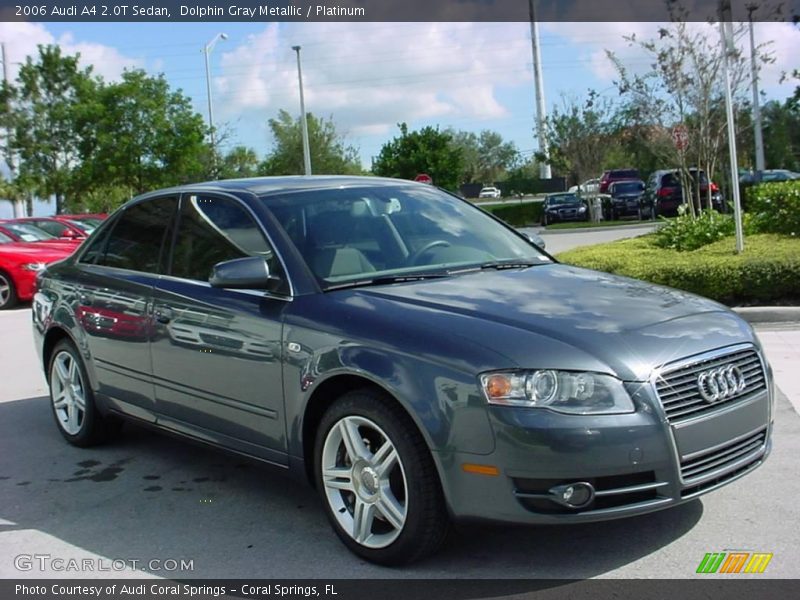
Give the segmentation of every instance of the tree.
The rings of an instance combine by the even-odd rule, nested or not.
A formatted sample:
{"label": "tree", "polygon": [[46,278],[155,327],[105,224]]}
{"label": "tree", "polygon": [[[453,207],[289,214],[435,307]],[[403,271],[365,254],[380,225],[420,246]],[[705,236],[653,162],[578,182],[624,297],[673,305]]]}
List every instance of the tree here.
{"label": "tree", "polygon": [[[343,135],[339,133],[331,117],[323,119],[307,113],[309,143],[312,172],[316,174],[360,174],[362,171],[357,149],[347,143]],[[281,110],[276,119],[270,119],[268,123],[274,139],[274,148],[259,168],[263,173],[271,175],[295,175],[304,173],[304,166],[302,136],[302,127],[299,117],[295,119],[286,110]]]}
{"label": "tree", "polygon": [[513,142],[505,142],[500,134],[494,131],[486,130],[481,131],[479,135],[472,132],[458,131],[448,129],[444,132],[452,137],[452,145],[461,151],[462,159],[462,172],[460,178],[460,183],[466,183],[479,182],[488,184],[505,179],[509,170],[515,167],[519,159],[519,152]]}
{"label": "tree", "polygon": [[[688,168],[693,165],[701,167],[712,178],[727,135],[724,100],[720,84],[725,56],[718,38],[699,25],[686,23],[687,11],[674,1],[670,6],[671,23],[660,29],[658,39],[640,40],[633,35],[626,38],[630,43],[645,51],[651,58],[650,71],[642,75],[632,74],[613,53],[607,53],[617,68],[619,80],[615,83],[625,100],[625,111],[631,123],[647,129],[651,137],[651,145],[661,151],[663,161],[680,167],[683,190],[691,189]],[[745,104],[745,86],[748,76],[747,60],[740,52],[729,54],[729,70],[735,111]],[[678,150],[670,141],[671,132],[678,124],[688,129],[689,146]],[[734,39],[740,39],[747,32],[741,23],[734,33]],[[763,45],[758,48],[761,62],[769,62],[772,58],[763,51]],[[689,203],[689,211],[694,214],[694,203]],[[710,208],[710,186],[706,200]]]}
{"label": "tree", "polygon": [[[606,165],[609,154],[619,147],[619,139],[616,134],[615,110],[610,100],[600,97],[594,90],[589,90],[586,100],[582,103],[574,99],[563,98],[561,108],[556,108],[546,122],[547,136],[549,147],[549,163],[558,172],[568,176],[575,183],[580,183],[591,177],[598,175]],[[548,157],[537,154],[537,160],[544,160]]]}
{"label": "tree", "polygon": [[431,176],[435,185],[452,190],[457,190],[463,166],[461,150],[453,145],[453,137],[448,133],[427,125],[418,131],[410,132],[406,123],[399,123],[400,136],[383,145],[378,156],[373,160],[372,171],[375,175],[413,180],[419,173],[426,173]]}
{"label": "tree", "polygon": [[800,171],[800,104],[789,98],[783,103],[772,101],[765,104],[762,108],[762,116],[764,125],[765,159],[768,168],[779,168]]}
{"label": "tree", "polygon": [[66,196],[75,188],[75,169],[79,161],[79,145],[83,133],[79,128],[77,116],[84,103],[96,93],[96,80],[91,77],[91,69],[80,69],[78,65],[79,56],[62,56],[59,46],[40,46],[37,61],[29,57],[19,71],[18,84],[11,93],[13,98],[10,118],[14,125],[12,147],[19,155],[21,162],[19,169],[20,176],[29,183],[38,195],[46,197],[54,194],[56,201],[56,212],[61,212]]}
{"label": "tree", "polygon": [[223,157],[219,166],[219,175],[221,179],[241,178],[256,177],[259,173],[259,161],[258,157],[253,149],[242,146],[236,146]]}
{"label": "tree", "polygon": [[102,86],[93,103],[84,105],[88,109],[78,114],[83,132],[91,130],[91,135],[84,136],[80,148],[83,161],[81,173],[87,187],[99,186],[127,188],[134,195],[153,188],[164,187],[206,178],[205,168],[211,149],[205,141],[206,128],[202,117],[193,110],[189,99],[179,91],[172,91],[163,75],[153,77],[140,70],[125,71],[120,82]]}

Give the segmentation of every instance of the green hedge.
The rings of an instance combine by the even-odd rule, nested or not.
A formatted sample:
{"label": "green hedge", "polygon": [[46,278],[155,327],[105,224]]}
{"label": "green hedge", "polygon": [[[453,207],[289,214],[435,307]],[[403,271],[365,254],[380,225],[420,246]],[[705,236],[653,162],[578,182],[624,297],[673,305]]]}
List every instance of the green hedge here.
{"label": "green hedge", "polygon": [[800,181],[788,181],[759,184],[748,189],[748,211],[753,214],[756,226],[760,231],[800,236]]}
{"label": "green hedge", "polygon": [[770,234],[758,234],[745,238],[745,253],[736,254],[734,238],[726,238],[692,251],[679,251],[657,247],[652,235],[605,244],[581,248],[561,253],[558,257],[561,262],[631,277],[688,291],[729,304],[747,303],[800,302],[800,238]]}
{"label": "green hedge", "polygon": [[537,224],[541,222],[543,202],[527,202],[522,204],[508,204],[506,205],[500,204],[481,207],[504,221],[506,221],[510,226],[519,227]]}

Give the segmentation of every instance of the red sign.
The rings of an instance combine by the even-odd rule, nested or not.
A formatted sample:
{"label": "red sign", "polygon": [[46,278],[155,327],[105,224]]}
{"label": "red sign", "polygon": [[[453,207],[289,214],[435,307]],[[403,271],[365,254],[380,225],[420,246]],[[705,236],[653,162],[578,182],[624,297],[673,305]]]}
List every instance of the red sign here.
{"label": "red sign", "polygon": [[689,133],[687,128],[684,124],[679,124],[673,128],[672,132],[672,136],[673,142],[675,146],[679,151],[683,151],[688,147],[689,141]]}
{"label": "red sign", "polygon": [[424,173],[420,173],[422,174],[418,174],[413,181],[429,184],[433,184],[433,181],[430,175]]}

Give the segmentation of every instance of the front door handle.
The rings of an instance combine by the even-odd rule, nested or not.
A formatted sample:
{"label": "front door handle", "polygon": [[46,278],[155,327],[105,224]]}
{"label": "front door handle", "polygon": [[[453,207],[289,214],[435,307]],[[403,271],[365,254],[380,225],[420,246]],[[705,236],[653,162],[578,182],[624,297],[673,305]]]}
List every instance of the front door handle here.
{"label": "front door handle", "polygon": [[159,323],[166,324],[170,322],[174,317],[174,311],[170,308],[166,306],[162,306],[156,308],[154,313],[156,321]]}

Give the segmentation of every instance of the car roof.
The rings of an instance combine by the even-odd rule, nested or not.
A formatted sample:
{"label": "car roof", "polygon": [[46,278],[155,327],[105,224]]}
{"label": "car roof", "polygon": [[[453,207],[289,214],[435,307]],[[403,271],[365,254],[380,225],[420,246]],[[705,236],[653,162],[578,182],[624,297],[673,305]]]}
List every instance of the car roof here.
{"label": "car roof", "polygon": [[166,193],[177,193],[189,191],[210,191],[225,192],[244,191],[259,195],[288,191],[299,191],[341,187],[389,187],[401,185],[406,186],[422,186],[431,187],[427,184],[399,179],[365,176],[327,175],[316,175],[308,176],[300,175],[298,176],[281,176],[248,178],[212,181],[176,186],[146,193],[134,199],[136,200]]}

